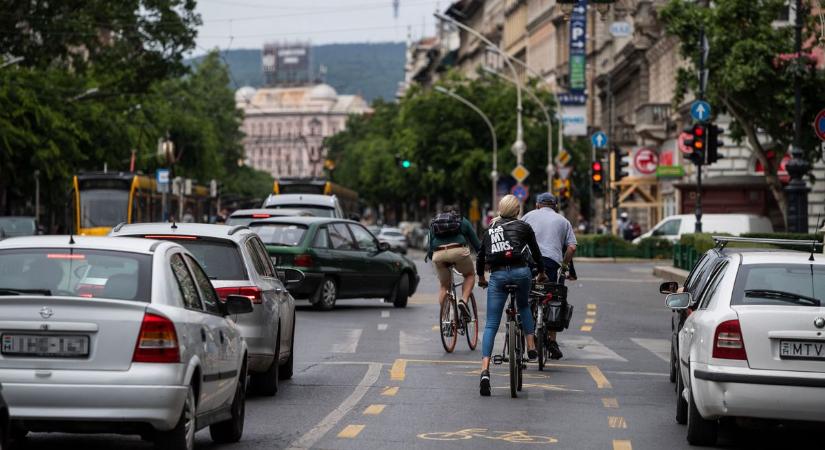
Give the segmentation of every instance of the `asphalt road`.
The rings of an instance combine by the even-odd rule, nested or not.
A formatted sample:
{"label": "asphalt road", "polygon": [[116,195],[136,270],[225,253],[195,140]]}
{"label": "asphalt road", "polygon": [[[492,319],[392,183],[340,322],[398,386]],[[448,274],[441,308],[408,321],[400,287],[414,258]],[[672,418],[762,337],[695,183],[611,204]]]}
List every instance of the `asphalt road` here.
{"label": "asphalt road", "polygon": [[[333,312],[316,312],[300,301],[297,323],[296,373],[275,398],[249,398],[247,406],[246,426],[242,443],[216,447],[205,430],[197,435],[197,448],[258,449],[298,448],[369,449],[425,448],[430,449],[499,449],[514,448],[599,449],[688,449],[685,427],[675,424],[674,387],[668,380],[669,317],[650,264],[577,264],[580,280],[571,285],[569,298],[575,306],[574,323],[560,338],[565,357],[540,373],[533,364],[525,371],[524,389],[518,399],[510,399],[506,366],[493,366],[493,397],[481,398],[478,392],[480,351],[471,351],[461,339],[453,355],[444,353],[437,331],[438,313],[434,272],[415,254],[423,282],[407,308],[398,310],[377,300],[341,301]],[[722,428],[719,448],[822,448],[822,430],[777,429],[759,424],[747,427],[728,424]],[[146,449],[152,446],[133,437],[33,434],[22,449]],[[484,292],[476,288],[482,320],[486,304]]]}

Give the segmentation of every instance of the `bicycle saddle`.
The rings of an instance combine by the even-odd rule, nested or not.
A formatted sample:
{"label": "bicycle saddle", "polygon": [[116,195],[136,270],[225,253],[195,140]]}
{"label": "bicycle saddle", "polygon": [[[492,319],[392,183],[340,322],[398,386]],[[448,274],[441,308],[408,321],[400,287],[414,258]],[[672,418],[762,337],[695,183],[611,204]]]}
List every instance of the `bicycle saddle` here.
{"label": "bicycle saddle", "polygon": [[506,283],[505,288],[507,291],[518,291],[519,289],[519,285],[515,284],[507,284]]}

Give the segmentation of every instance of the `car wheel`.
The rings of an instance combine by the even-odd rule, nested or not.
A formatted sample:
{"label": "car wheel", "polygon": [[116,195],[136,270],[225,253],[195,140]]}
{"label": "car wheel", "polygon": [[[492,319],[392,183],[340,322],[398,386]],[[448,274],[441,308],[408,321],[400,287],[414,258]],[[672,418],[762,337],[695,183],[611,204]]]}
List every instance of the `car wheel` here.
{"label": "car wheel", "polygon": [[676,423],[683,425],[687,423],[688,404],[684,397],[684,384],[680,373],[676,373]]}
{"label": "car wheel", "polygon": [[404,272],[399,279],[394,290],[393,305],[397,308],[405,308],[407,305],[409,294],[409,276]]}
{"label": "car wheel", "polygon": [[706,446],[714,445],[717,441],[718,425],[718,421],[714,420],[707,420],[703,418],[696,407],[694,397],[690,388],[688,388],[687,439],[691,445]]}
{"label": "car wheel", "polygon": [[279,380],[288,380],[292,378],[294,369],[294,346],[295,324],[295,314],[293,313],[291,338],[290,351],[290,355],[288,359],[284,364],[279,367]]}
{"label": "car wheel", "polygon": [[155,448],[159,450],[193,450],[196,423],[196,401],[193,387],[189,386],[186,399],[183,408],[179,421],[173,429],[168,431],[163,431],[155,433]]}
{"label": "car wheel", "polygon": [[670,359],[670,371],[669,376],[670,382],[675,383],[677,378],[678,364],[678,360],[676,356],[674,347],[671,344]]}
{"label": "car wheel", "polygon": [[251,389],[254,394],[265,396],[274,396],[277,394],[279,387],[279,366],[280,344],[280,324],[277,333],[279,337],[276,342],[276,346],[273,361],[269,368],[266,372],[260,373],[255,373],[251,375]]}
{"label": "car wheel", "polygon": [[319,287],[314,296],[312,303],[315,308],[321,310],[328,311],[333,309],[335,305],[337,297],[337,286],[334,279],[330,277],[326,277]]}
{"label": "car wheel", "polygon": [[[246,369],[246,365],[244,362],[237,383],[235,395],[230,409],[231,413],[231,418],[225,421],[214,424],[210,426],[210,435],[213,441],[217,443],[234,443],[240,441],[243,434],[245,415],[245,393],[246,389],[245,382],[247,376]],[[277,366],[277,362],[273,365]]]}

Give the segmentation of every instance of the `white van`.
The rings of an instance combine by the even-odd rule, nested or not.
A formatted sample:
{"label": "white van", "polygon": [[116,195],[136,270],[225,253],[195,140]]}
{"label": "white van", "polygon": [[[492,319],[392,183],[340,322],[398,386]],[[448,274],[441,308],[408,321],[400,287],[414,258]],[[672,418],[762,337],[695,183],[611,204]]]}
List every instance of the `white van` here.
{"label": "white van", "polygon": [[[707,233],[726,233],[737,236],[744,233],[769,233],[774,231],[772,225],[767,217],[748,214],[703,214],[702,219],[702,232]],[[660,222],[647,232],[637,238],[632,242],[637,243],[643,238],[652,237],[664,238],[673,242],[677,242],[682,234],[691,233],[695,231],[696,216],[692,214],[671,215]]]}

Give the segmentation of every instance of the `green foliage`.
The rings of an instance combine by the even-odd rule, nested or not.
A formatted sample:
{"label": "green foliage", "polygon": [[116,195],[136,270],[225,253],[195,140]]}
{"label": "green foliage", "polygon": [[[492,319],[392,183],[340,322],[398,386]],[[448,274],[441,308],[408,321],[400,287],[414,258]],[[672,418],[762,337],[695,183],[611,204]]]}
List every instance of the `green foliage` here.
{"label": "green foliage", "polygon": [[611,257],[650,258],[663,259],[670,258],[672,254],[672,244],[667,240],[659,238],[646,238],[641,240],[639,244],[634,244],[619,237],[611,234],[593,234],[589,235],[577,235],[578,247],[577,255],[588,257]]}
{"label": "green foliage", "polygon": [[684,247],[691,247],[695,249],[696,253],[700,255],[716,246],[712,238],[713,235],[722,235],[718,233],[711,234],[707,233],[689,233],[681,235],[679,243]]}

